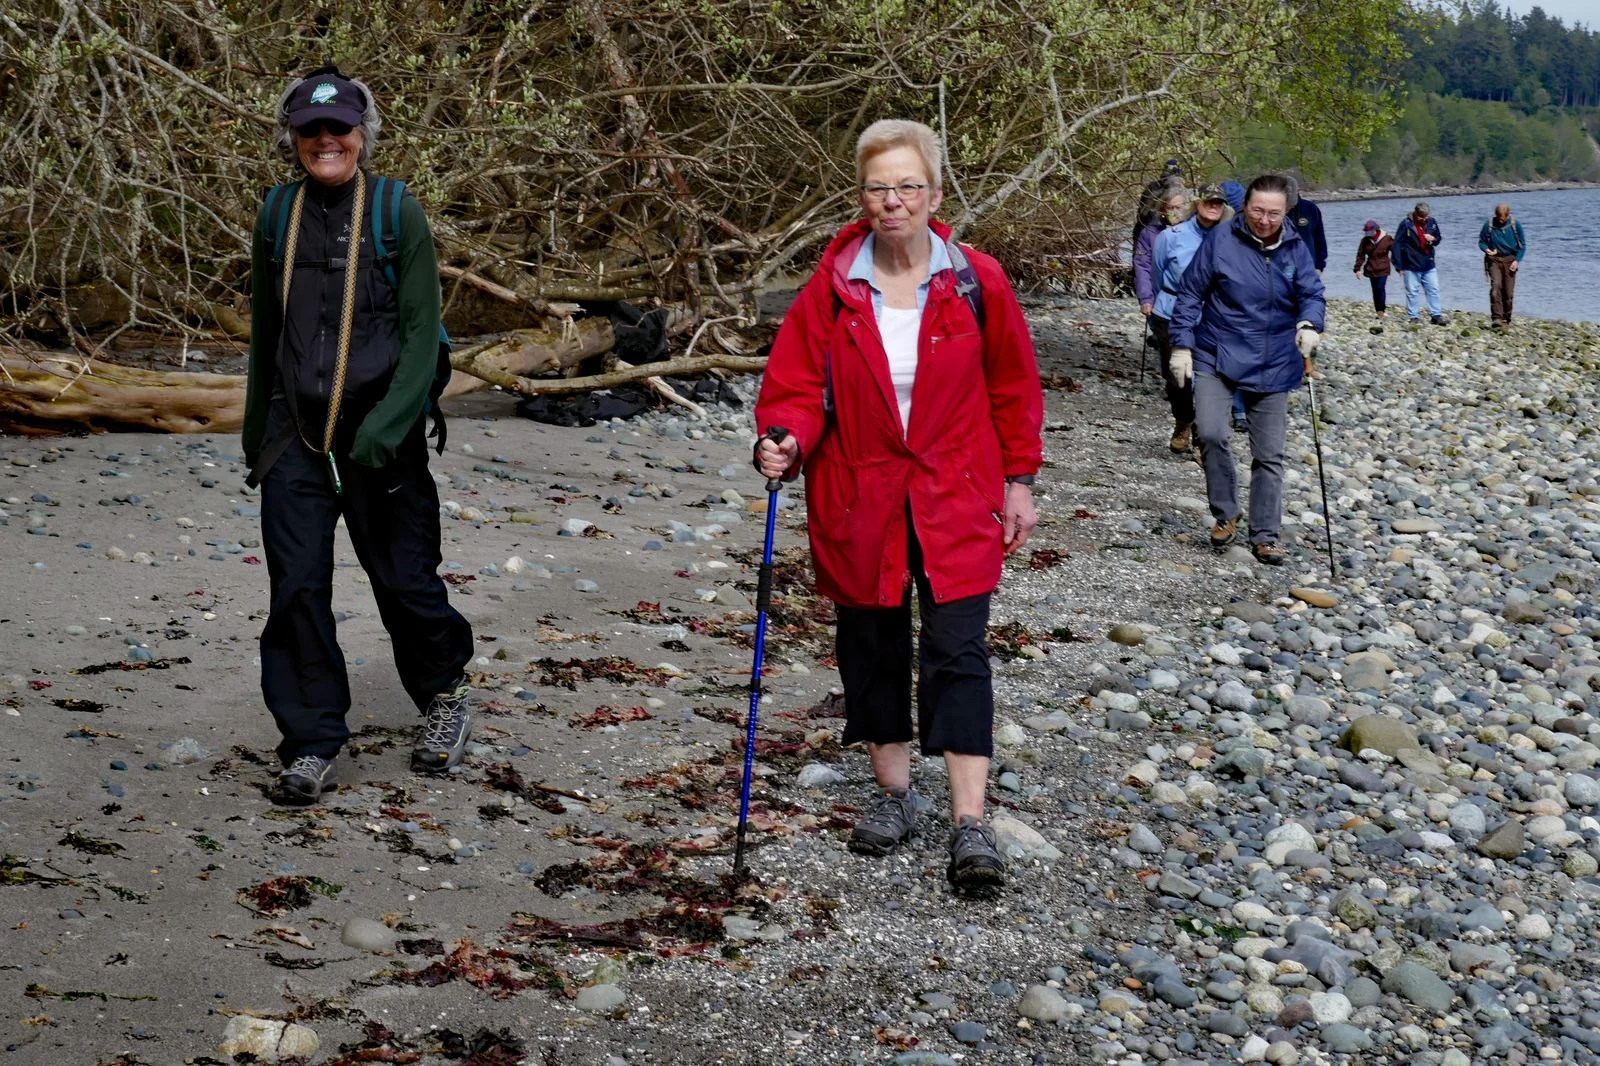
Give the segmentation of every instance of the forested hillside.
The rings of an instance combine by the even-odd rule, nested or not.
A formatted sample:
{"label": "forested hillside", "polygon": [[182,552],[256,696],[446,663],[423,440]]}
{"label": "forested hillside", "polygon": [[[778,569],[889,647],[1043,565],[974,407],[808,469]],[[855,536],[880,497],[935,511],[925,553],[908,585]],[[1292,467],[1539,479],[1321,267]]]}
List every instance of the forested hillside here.
{"label": "forested hillside", "polygon": [[1327,188],[1357,188],[1378,185],[1491,185],[1498,182],[1557,181],[1600,181],[1600,154],[1592,135],[1600,130],[1600,33],[1567,26],[1536,8],[1526,17],[1514,17],[1491,2],[1453,13],[1419,11],[1400,28],[1409,56],[1394,73],[1404,87],[1404,106],[1395,124],[1374,136],[1366,150],[1354,151],[1280,125],[1252,122],[1231,138],[1227,155],[1234,171],[1246,173],[1264,169],[1297,168],[1316,185]]}

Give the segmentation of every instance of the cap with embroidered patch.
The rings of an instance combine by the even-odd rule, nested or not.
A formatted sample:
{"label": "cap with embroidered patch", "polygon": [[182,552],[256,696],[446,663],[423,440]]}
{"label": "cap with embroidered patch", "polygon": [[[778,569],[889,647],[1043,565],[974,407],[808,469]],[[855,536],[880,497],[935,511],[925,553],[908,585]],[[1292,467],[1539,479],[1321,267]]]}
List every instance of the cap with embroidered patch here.
{"label": "cap with embroidered patch", "polygon": [[324,118],[354,127],[361,123],[368,103],[365,93],[350,80],[330,66],[311,72],[292,92],[286,106],[288,125],[297,128]]}
{"label": "cap with embroidered patch", "polygon": [[1215,184],[1203,184],[1196,190],[1195,199],[1200,201],[1209,202],[1213,201],[1227,203],[1227,197],[1220,186]]}

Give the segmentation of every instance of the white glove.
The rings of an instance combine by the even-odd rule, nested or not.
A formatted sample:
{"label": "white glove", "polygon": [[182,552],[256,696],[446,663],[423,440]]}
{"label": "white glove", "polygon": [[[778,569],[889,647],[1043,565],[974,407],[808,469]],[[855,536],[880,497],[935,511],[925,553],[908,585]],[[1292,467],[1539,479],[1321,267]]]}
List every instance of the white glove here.
{"label": "white glove", "polygon": [[1192,377],[1193,363],[1191,350],[1186,348],[1175,348],[1172,352],[1170,363],[1171,374],[1180,387],[1187,385]]}
{"label": "white glove", "polygon": [[1303,358],[1309,359],[1320,343],[1320,334],[1307,323],[1300,323],[1297,327],[1295,338],[1296,346]]}

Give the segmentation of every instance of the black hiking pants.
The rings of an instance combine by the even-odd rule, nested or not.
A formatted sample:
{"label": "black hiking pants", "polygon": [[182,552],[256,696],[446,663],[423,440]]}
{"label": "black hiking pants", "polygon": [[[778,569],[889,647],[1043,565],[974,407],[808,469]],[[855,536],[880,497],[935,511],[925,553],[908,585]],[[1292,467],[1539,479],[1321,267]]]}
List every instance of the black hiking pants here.
{"label": "black hiking pants", "polygon": [[[908,515],[909,565],[916,589],[921,626],[918,645],[917,733],[923,755],[957,754],[992,757],[994,705],[986,633],[991,597],[988,593],[936,604],[924,572],[921,549]],[[846,705],[845,745],[860,741],[875,744],[903,743],[912,740],[911,676],[913,663],[910,588],[902,605],[891,608],[837,607],[836,654]]]}
{"label": "black hiking pants", "polygon": [[[285,767],[299,755],[335,756],[349,736],[345,718],[352,698],[332,607],[335,528],[341,514],[359,560],[369,579],[403,686],[419,710],[460,678],[474,650],[470,625],[449,602],[447,587],[437,573],[442,560],[438,494],[428,469],[426,442],[420,420],[388,466],[375,471],[346,458],[339,463],[343,494],[336,494],[327,460],[296,439],[273,464],[262,482],[262,532],[271,588],[270,614],[260,637],[263,697],[284,738],[276,750]],[[273,405],[268,438],[290,423],[281,397]]]}

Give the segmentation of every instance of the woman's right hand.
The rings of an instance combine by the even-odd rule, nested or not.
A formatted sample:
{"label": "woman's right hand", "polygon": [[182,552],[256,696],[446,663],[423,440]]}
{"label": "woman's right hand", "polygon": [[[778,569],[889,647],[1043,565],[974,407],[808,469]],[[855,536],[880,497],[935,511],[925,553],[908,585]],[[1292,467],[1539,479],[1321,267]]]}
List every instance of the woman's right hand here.
{"label": "woman's right hand", "polygon": [[797,440],[792,436],[787,436],[780,442],[775,442],[769,437],[762,438],[757,447],[756,458],[757,466],[761,474],[768,479],[781,478],[790,470],[798,459],[799,447]]}

